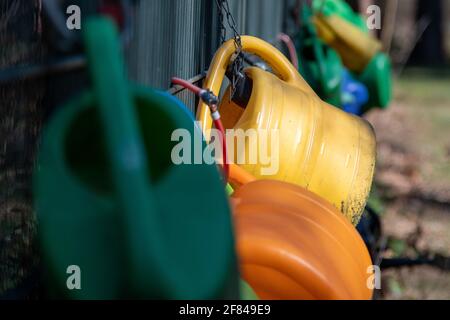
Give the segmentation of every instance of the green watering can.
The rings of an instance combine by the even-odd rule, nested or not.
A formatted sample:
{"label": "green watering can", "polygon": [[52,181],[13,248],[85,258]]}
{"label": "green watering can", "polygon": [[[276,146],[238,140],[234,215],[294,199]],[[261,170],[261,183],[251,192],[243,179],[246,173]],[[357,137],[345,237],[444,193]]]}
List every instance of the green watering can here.
{"label": "green watering can", "polygon": [[[84,41],[93,89],[59,110],[46,129],[37,169],[34,176],[34,193],[49,296],[61,298],[87,299],[151,298],[170,299],[215,299],[239,297],[239,279],[235,254],[230,209],[222,182],[215,164],[174,165],[171,159],[171,151],[176,142],[171,141],[172,130],[185,128],[193,137],[202,133],[193,126],[192,119],[178,100],[164,93],[131,85],[125,79],[125,72],[114,24],[105,18],[93,18],[84,23]],[[80,273],[70,271],[74,264]]]}
{"label": "green watering can", "polygon": [[392,71],[391,62],[389,56],[382,52],[380,52],[374,56],[362,73],[354,75],[357,80],[361,82],[367,87],[369,94],[369,100],[364,107],[364,111],[367,111],[372,108],[376,107],[383,108],[387,108],[392,99]]}
{"label": "green watering can", "polygon": [[[337,88],[341,88],[343,63],[337,52],[319,39],[315,27],[311,22],[312,14],[320,11],[326,16],[336,15],[352,24],[369,36],[369,31],[365,22],[362,16],[353,11],[349,5],[341,0],[314,0],[312,3],[312,9],[307,6],[303,6],[303,18],[304,24],[299,34],[299,55],[305,62],[302,69],[300,70],[310,84],[325,101],[336,106],[341,106],[341,98]],[[392,100],[392,78],[391,80],[392,69],[390,59],[385,53],[378,52],[370,61],[362,72],[358,73],[353,73],[353,77],[367,87],[369,94],[369,100],[363,107],[363,113],[374,107],[386,108]],[[300,60],[299,65],[302,66]]]}

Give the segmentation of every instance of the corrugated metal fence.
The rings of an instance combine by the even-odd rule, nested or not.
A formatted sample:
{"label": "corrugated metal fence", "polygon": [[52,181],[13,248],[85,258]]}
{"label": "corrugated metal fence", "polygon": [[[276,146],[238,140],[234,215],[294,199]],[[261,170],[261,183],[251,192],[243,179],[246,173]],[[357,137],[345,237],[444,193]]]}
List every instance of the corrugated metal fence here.
{"label": "corrugated metal fence", "polygon": [[[134,38],[127,52],[130,75],[137,82],[161,89],[167,89],[170,84],[170,78],[175,75],[184,78],[191,78],[207,69],[213,55],[219,44],[219,25],[216,1],[212,0],[140,0],[136,5],[134,15]],[[285,12],[285,1],[261,0],[229,0],[230,8],[241,34],[248,34],[257,36],[275,44],[277,35],[282,29],[282,25]],[[178,96],[192,111],[195,107],[195,98],[185,91]],[[227,36],[231,35],[230,29]]]}

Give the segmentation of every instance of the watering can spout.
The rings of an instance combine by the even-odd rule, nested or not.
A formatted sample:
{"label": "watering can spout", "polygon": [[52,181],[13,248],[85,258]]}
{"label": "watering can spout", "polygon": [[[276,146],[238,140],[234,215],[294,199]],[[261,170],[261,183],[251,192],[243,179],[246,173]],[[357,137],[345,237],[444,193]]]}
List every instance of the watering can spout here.
{"label": "watering can spout", "polygon": [[[157,212],[152,190],[150,190],[147,178],[149,176],[146,155],[138,124],[137,117],[125,75],[125,66],[121,54],[117,35],[112,20],[94,18],[86,21],[83,35],[93,87],[98,96],[99,113],[106,140],[106,147],[111,163],[111,174],[114,191],[118,197],[120,206],[123,211],[124,225],[131,237],[128,244],[128,251],[130,255],[130,265],[135,269],[130,271],[139,274],[136,278],[141,279],[135,286],[142,288],[136,291],[143,291],[151,284],[147,282],[148,262],[152,261],[156,270],[163,268],[159,259],[163,252],[158,252],[159,246],[153,246],[160,238],[159,222],[155,213]],[[142,244],[142,235],[148,233],[153,238]]]}

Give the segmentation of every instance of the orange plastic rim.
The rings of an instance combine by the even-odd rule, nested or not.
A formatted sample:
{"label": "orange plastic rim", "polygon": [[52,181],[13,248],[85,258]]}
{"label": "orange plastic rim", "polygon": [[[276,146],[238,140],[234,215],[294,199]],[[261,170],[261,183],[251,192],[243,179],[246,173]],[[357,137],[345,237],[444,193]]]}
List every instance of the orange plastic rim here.
{"label": "orange plastic rim", "polygon": [[237,248],[242,276],[261,299],[370,299],[373,291],[367,287],[369,276],[368,269],[372,264],[368,251],[356,230],[333,206],[318,196],[301,187],[280,181],[259,180],[241,186],[233,195],[234,209],[234,221],[236,230]]}
{"label": "orange plastic rim", "polygon": [[230,163],[229,183],[231,184],[234,189],[236,189],[243,185],[251,182],[256,180],[256,178],[239,166],[233,163]]}

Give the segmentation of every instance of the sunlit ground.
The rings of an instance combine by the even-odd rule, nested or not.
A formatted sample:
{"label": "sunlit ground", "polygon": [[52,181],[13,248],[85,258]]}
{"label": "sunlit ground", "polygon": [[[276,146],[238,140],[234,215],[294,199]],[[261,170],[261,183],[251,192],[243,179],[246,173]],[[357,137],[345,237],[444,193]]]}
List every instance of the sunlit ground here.
{"label": "sunlit ground", "polygon": [[[395,81],[395,101],[388,110],[371,112],[367,117],[374,125],[378,141],[378,162],[376,176],[375,199],[383,213],[382,219],[385,235],[389,237],[389,245],[385,255],[390,257],[401,256],[413,257],[420,253],[433,252],[450,256],[450,73],[444,71],[436,72],[420,70],[409,70]],[[420,266],[386,270],[383,274],[381,297],[387,299],[450,299],[450,272],[445,272],[430,266]]]}

